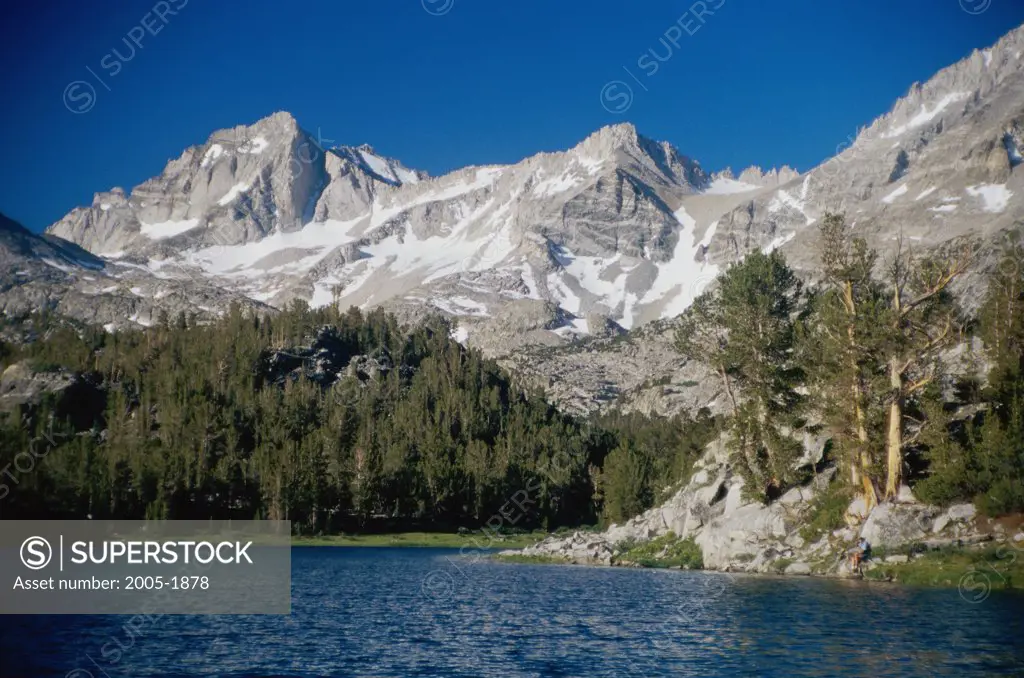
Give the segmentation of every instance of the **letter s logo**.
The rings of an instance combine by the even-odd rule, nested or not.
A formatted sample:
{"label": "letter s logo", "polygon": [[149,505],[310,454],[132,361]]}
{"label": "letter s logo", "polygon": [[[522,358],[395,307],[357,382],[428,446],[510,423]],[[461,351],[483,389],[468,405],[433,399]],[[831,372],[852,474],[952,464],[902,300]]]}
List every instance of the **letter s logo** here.
{"label": "letter s logo", "polygon": [[603,107],[610,113],[621,114],[626,112],[632,106],[634,94],[630,86],[626,83],[620,80],[615,80],[607,83],[601,90],[601,102]]}
{"label": "letter s logo", "polygon": [[81,114],[86,113],[92,109],[96,102],[96,92],[94,87],[88,82],[77,80],[68,84],[63,93],[63,100],[66,108],[71,112],[75,114]]}
{"label": "letter s logo", "polygon": [[32,570],[41,570],[47,566],[52,558],[52,549],[48,541],[41,537],[35,536],[27,539],[22,543],[20,551],[20,556],[23,563],[26,567]]}

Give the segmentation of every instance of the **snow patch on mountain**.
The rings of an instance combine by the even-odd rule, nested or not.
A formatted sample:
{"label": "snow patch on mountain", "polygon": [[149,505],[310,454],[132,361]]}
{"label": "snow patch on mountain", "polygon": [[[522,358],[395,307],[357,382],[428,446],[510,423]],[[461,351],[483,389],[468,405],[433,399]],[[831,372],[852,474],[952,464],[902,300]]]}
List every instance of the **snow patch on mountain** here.
{"label": "snow patch on mountain", "polygon": [[[610,258],[574,255],[568,248],[563,246],[554,250],[555,257],[566,274],[585,292],[616,315],[627,302],[626,279],[636,264],[623,266],[624,260],[622,254]],[[580,313],[582,309],[578,297],[574,304],[575,308],[566,308],[575,314]]]}
{"label": "snow patch on mountain", "polygon": [[699,244],[701,250],[708,248],[717,230],[719,224],[719,220],[714,220],[708,227],[704,236]]}
{"label": "snow patch on mountain", "polygon": [[807,211],[807,202],[806,198],[809,185],[810,175],[804,181],[801,188],[800,199],[794,196],[786,190],[779,189],[768,205],[768,209],[769,213],[776,213],[782,211],[787,208],[797,211],[803,216],[806,221],[806,225],[812,225],[816,219],[810,216]]}
{"label": "snow patch on mountain", "polygon": [[352,242],[356,239],[349,231],[365,219],[360,218],[346,222],[334,221],[314,222],[307,224],[300,230],[291,232],[275,232],[260,240],[238,245],[209,247],[187,254],[185,260],[189,265],[196,266],[209,273],[228,276],[249,277],[262,276],[269,269],[278,268],[288,262],[295,262],[294,268],[303,271],[311,269],[336,247]]}
{"label": "snow patch on mountain", "polygon": [[246,154],[259,154],[269,146],[268,140],[262,136],[257,136],[243,144],[237,149],[239,153]]}
{"label": "snow patch on mountain", "polygon": [[74,272],[74,268],[65,264],[60,263],[53,259],[47,257],[43,257],[42,260],[45,264],[55,269],[59,270],[63,272],[68,273]]}
{"label": "snow patch on mountain", "polygon": [[523,283],[527,288],[526,298],[530,298],[540,300],[541,298],[538,285],[532,267],[528,264],[524,264],[517,270]]}
{"label": "snow patch on mountain", "polygon": [[750,192],[759,190],[763,187],[726,177],[717,177],[701,192],[711,195],[726,195]]}
{"label": "snow patch on mountain", "polygon": [[511,217],[511,200],[489,215],[487,220],[493,229],[493,233],[479,242],[476,250],[465,258],[463,271],[483,271],[497,267],[516,250],[516,244],[513,239],[513,221]]}
{"label": "snow patch on mountain", "polygon": [[465,269],[465,265],[478,251],[480,244],[469,232],[469,227],[493,207],[493,199],[473,210],[467,210],[465,203],[459,206],[463,213],[457,223],[445,234],[421,237],[411,230],[405,233],[396,233],[374,244],[361,248],[361,253],[367,256],[364,274],[346,288],[346,292],[355,291],[364,285],[374,272],[386,270],[396,275],[408,275],[415,272],[427,282]]}
{"label": "snow patch on mountain", "polygon": [[489,316],[488,307],[481,303],[467,297],[452,297],[447,299],[437,298],[432,299],[430,303],[439,309],[451,315],[465,315],[481,317]]}
{"label": "snow patch on mountain", "polygon": [[563,338],[568,338],[582,336],[589,334],[590,330],[588,321],[583,318],[573,318],[561,327],[554,329],[553,333]]}
{"label": "snow patch on mountain", "polygon": [[587,156],[584,156],[578,159],[580,167],[586,171],[588,175],[593,176],[597,175],[604,169],[605,165],[604,160]]}
{"label": "snow patch on mountain", "polygon": [[151,312],[146,318],[142,317],[140,312],[135,312],[128,318],[129,322],[135,323],[144,327],[151,327],[154,323]]}
{"label": "snow patch on mountain", "polygon": [[359,155],[373,173],[384,179],[393,183],[401,183],[400,181],[384,159],[364,149],[359,149]]}
{"label": "snow patch on mountain", "polygon": [[762,252],[765,254],[770,254],[795,238],[796,234],[795,231],[790,233],[777,236],[767,245],[762,248]]}
{"label": "snow patch on mountain", "polygon": [[973,197],[980,197],[983,202],[983,210],[990,213],[996,213],[1003,212],[1008,205],[1013,192],[1007,189],[1006,184],[983,184],[985,185],[972,186],[966,187],[966,192]]}
{"label": "snow patch on mountain", "polygon": [[582,302],[579,296],[573,292],[562,278],[555,274],[550,274],[547,280],[547,284],[549,292],[554,300],[564,309],[574,314],[579,314],[581,311]]}
{"label": "snow patch on mountain", "polygon": [[206,168],[224,154],[224,148],[219,144],[215,143],[210,145],[203,157],[200,164],[201,168]]}
{"label": "snow patch on mountain", "polygon": [[891,204],[898,198],[906,194],[909,190],[908,186],[904,184],[891,192],[881,199],[883,203],[887,204]]}
{"label": "snow patch on mountain", "polygon": [[[544,178],[534,186],[533,192],[539,197],[546,197],[555,195],[572,189],[580,183],[580,179],[568,170],[556,177]],[[543,177],[542,172],[538,176]]]}
{"label": "snow patch on mountain", "polygon": [[916,115],[902,125],[892,127],[889,132],[882,134],[882,138],[892,138],[900,136],[907,132],[925,125],[935,119],[950,105],[967,99],[971,96],[970,92],[955,92],[946,95],[935,104],[934,108],[930,109],[924,103]]}
{"label": "snow patch on mountain", "polygon": [[394,186],[414,185],[421,181],[421,175],[405,167],[397,160],[381,156],[370,146],[365,144],[358,147],[338,146],[330,149],[330,154],[349,160],[358,166],[367,174],[375,180]]}
{"label": "snow patch on mountain", "polygon": [[[695,259],[710,242],[718,225],[718,221],[713,222],[700,242],[696,242],[696,232],[697,222],[687,211],[684,206],[673,214],[681,226],[672,257],[668,262],[657,264],[657,275],[652,286],[639,301],[641,305],[658,302],[663,305],[659,316],[666,319],[684,312],[714,279],[721,268],[717,265],[699,262]],[[634,318],[628,317],[621,324],[628,329],[633,326]]]}
{"label": "snow patch on mountain", "polygon": [[239,183],[231,187],[227,193],[218,201],[218,204],[222,206],[226,206],[235,200],[241,194],[249,190],[249,184]]}
{"label": "snow patch on mountain", "polygon": [[382,206],[377,202],[373,203],[370,228],[375,228],[385,223],[394,217],[412,208],[431,203],[451,200],[468,193],[490,187],[506,168],[500,166],[481,168],[476,170],[472,181],[462,180],[439,190],[428,191],[416,197],[409,202],[386,206]]}
{"label": "snow patch on mountain", "polygon": [[416,184],[420,182],[420,178],[416,173],[401,166],[396,165],[391,169],[400,182],[404,184]]}
{"label": "snow patch on mountain", "polygon": [[[172,238],[187,232],[195,228],[199,225],[199,219],[188,219],[190,220],[168,221],[157,223],[140,223],[140,233],[152,240],[159,240]],[[113,255],[105,255],[110,257]]]}

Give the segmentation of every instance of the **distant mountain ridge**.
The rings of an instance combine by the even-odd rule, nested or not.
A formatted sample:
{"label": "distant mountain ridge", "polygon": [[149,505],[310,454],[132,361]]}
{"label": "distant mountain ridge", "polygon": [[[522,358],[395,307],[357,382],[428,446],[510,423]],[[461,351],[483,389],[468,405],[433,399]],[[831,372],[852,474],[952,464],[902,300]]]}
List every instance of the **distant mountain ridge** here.
{"label": "distant mountain ridge", "polygon": [[[840,211],[883,253],[899,233],[920,247],[933,247],[965,234],[994,242],[1002,232],[1018,229],[1024,218],[1024,180],[1019,170],[1024,143],[1024,29],[1017,28],[988,49],[978,51],[915,86],[837,155],[803,175],[788,167],[711,173],[668,143],[649,140],[628,123],[602,128],[565,152],[540,153],[510,165],[469,167],[436,177],[380,155],[367,145],[325,148],[288,113],[278,112],[253,124],[220,131],[168,162],[161,174],[128,191],[117,188],[96,194],[91,206],[76,208],[45,231],[50,242],[67,241],[92,254],[93,269],[74,260],[55,270],[39,250],[11,250],[9,256],[34,262],[32,281],[7,275],[0,303],[11,314],[47,304],[75,317],[113,327],[151,324],[161,311],[188,310],[210,318],[234,301],[258,308],[281,307],[296,298],[319,305],[384,306],[408,319],[439,312],[457,319],[457,338],[497,356],[534,346],[565,346],[582,337],[606,336],[680,314],[723,268],[753,250],[783,249],[796,269],[812,277],[817,269],[816,223],[827,210]],[[49,286],[46,294],[26,295],[25,285]]]}

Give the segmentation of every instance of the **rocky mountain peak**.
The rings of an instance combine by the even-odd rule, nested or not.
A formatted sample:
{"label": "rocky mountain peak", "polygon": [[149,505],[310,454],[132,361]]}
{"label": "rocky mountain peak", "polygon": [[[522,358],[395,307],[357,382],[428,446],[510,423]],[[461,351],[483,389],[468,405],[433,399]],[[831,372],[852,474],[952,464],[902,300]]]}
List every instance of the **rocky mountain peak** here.
{"label": "rocky mountain peak", "polygon": [[602,127],[587,137],[581,145],[589,149],[599,149],[607,151],[612,151],[627,147],[634,147],[638,145],[638,141],[640,136],[634,124],[629,122],[623,122]]}
{"label": "rocky mountain peak", "polygon": [[605,126],[593,133],[573,149],[573,153],[591,163],[603,163],[607,166],[626,169],[646,180],[652,181],[666,187],[683,187],[686,192],[696,191],[708,183],[710,177],[696,161],[684,155],[670,143],[651,139],[640,134],[631,122]]}
{"label": "rocky mountain peak", "polygon": [[[369,144],[364,144],[357,146],[334,146],[328,152],[329,156],[334,156],[342,159],[367,175],[370,179],[392,186],[402,186],[408,184],[415,184],[430,177],[427,173],[422,171],[409,169],[399,160],[381,155]],[[328,158],[329,165],[332,159]]]}
{"label": "rocky mountain peak", "polygon": [[277,111],[253,123],[245,128],[252,132],[278,132],[286,134],[294,134],[302,132],[302,129],[294,115],[287,111]]}
{"label": "rocky mountain peak", "polygon": [[742,171],[736,179],[741,182],[763,187],[773,187],[783,185],[791,181],[800,177],[800,172],[786,165],[776,168],[772,168],[767,171],[755,165],[747,168]]}
{"label": "rocky mountain peak", "polygon": [[891,139],[894,143],[909,137],[929,137],[942,132],[945,119],[961,117],[977,107],[997,89],[1005,89],[1007,80],[1019,81],[1024,73],[1024,25],[1008,33],[989,48],[975,50],[955,64],[941,70],[926,82],[912,84],[905,95],[898,99],[888,113],[878,118],[869,126],[860,131],[856,141],[862,144],[878,139]]}
{"label": "rocky mountain peak", "polygon": [[298,140],[305,140],[310,135],[302,129],[292,114],[284,111],[279,111],[248,125],[241,125],[216,131],[211,134],[205,144],[199,147],[192,147],[195,151],[192,156],[201,158],[200,165],[204,168],[209,167],[220,158],[243,155],[260,156],[269,148],[272,155],[277,148],[291,145]]}
{"label": "rocky mountain peak", "polygon": [[99,192],[94,194],[91,206],[100,210],[105,211],[115,208],[119,208],[128,206],[129,198],[124,188],[116,186],[107,191]]}
{"label": "rocky mountain peak", "polygon": [[623,157],[636,157],[644,153],[642,149],[645,140],[638,132],[635,126],[631,123],[622,123],[603,127],[589,135],[569,152],[578,157],[590,159],[596,162],[605,162],[618,165]]}

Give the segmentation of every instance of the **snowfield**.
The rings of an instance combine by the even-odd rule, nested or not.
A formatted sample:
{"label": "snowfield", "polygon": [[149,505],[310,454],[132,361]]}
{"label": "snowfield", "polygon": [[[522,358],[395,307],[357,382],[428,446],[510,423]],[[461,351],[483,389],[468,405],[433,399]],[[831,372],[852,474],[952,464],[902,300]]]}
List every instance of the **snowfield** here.
{"label": "snowfield", "polygon": [[140,230],[141,234],[153,240],[160,240],[175,237],[196,228],[199,224],[199,219],[192,219],[180,221],[169,221],[158,223],[140,223]]}
{"label": "snowfield", "polygon": [[1006,209],[1013,194],[1012,191],[1008,190],[1005,184],[989,184],[967,187],[966,191],[970,196],[981,198],[984,211],[991,213],[998,213],[1002,212]]}

